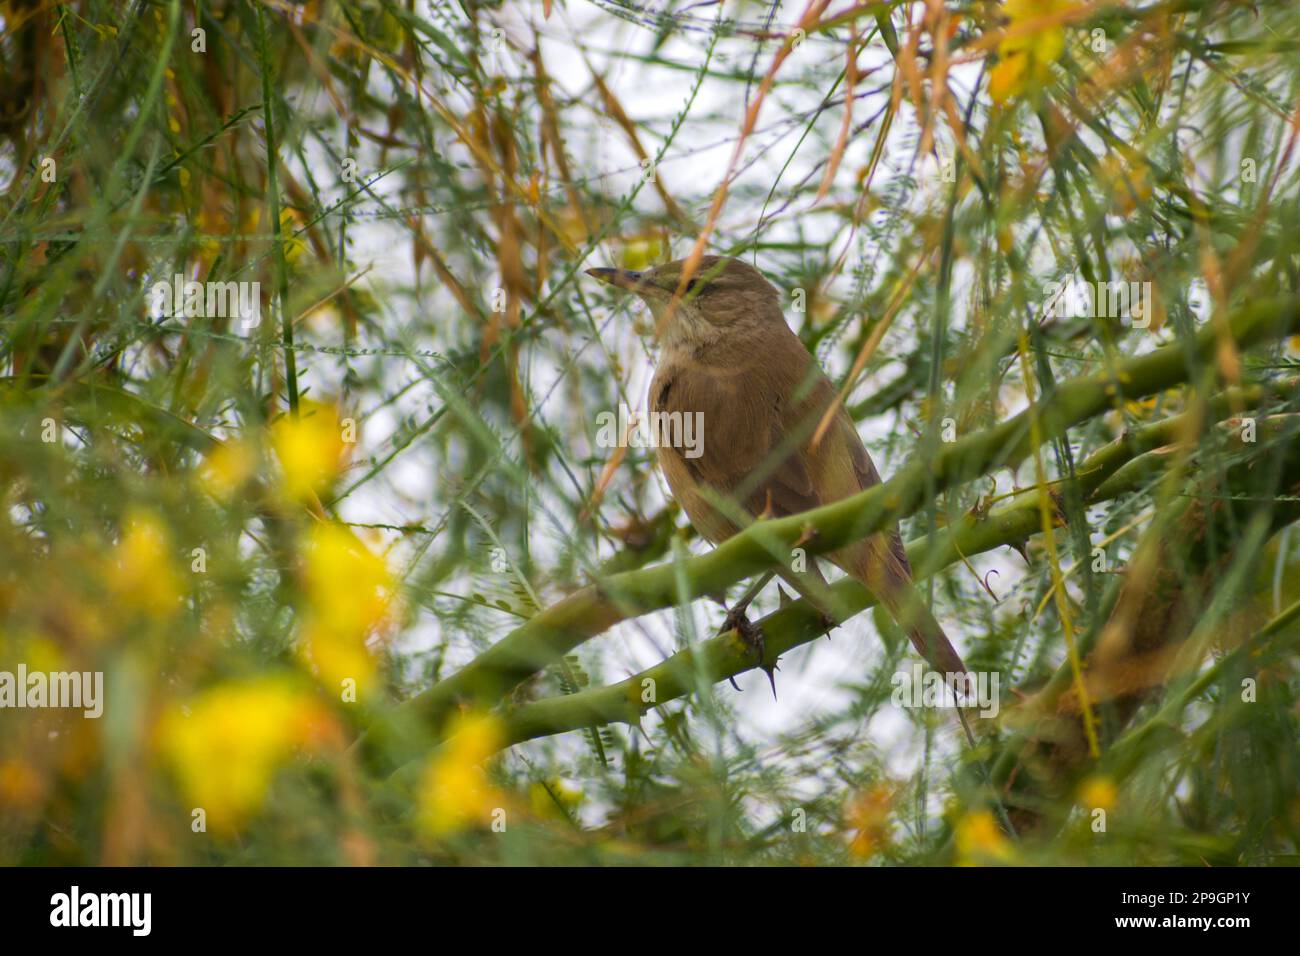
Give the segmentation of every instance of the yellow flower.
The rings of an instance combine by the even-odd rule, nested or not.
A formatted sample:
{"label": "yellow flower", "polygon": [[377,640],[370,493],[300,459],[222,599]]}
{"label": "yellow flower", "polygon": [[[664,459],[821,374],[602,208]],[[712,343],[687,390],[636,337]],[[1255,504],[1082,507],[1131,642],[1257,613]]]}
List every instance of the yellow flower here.
{"label": "yellow flower", "polygon": [[29,672],[55,672],[69,670],[68,661],[59,646],[50,638],[43,636],[37,636],[28,641],[25,648],[24,655]]}
{"label": "yellow flower", "polygon": [[174,90],[174,75],[167,78],[173,81],[168,87],[164,95],[165,102],[170,111],[168,119],[168,125],[171,132],[176,133],[180,132],[181,126],[177,116],[180,110],[180,105],[178,97]]}
{"label": "yellow flower", "polygon": [[523,188],[523,192],[525,200],[530,206],[536,207],[541,201],[541,178],[539,173],[535,170],[531,175],[527,183]]}
{"label": "yellow flower", "polygon": [[0,762],[0,811],[24,810],[34,808],[42,798],[46,790],[46,782],[34,768],[20,757],[15,756]]}
{"label": "yellow flower", "polygon": [[662,245],[657,236],[644,237],[629,239],[623,247],[621,257],[622,268],[639,271],[653,267],[662,255]]}
{"label": "yellow flower", "polygon": [[308,501],[312,495],[328,486],[342,470],[346,448],[336,410],[332,405],[314,402],[302,402],[298,418],[287,415],[280,418],[271,426],[271,441],[281,465],[284,478],[284,489],[291,498]]}
{"label": "yellow flower", "polygon": [[304,621],[299,648],[303,660],[332,689],[339,689],[345,680],[351,680],[358,691],[365,689],[375,672],[375,661],[366,646],[367,638],[388,621],[394,599],[395,583],[384,558],[372,552],[345,526],[323,522],[312,528],[305,556],[303,582],[305,598]]}
{"label": "yellow flower", "polygon": [[312,697],[282,677],[261,677],[220,684],[198,695],[185,710],[177,705],[162,717],[158,730],[159,749],[175,775],[183,795],[192,807],[204,809],[208,826],[215,832],[228,835],[262,806],[273,772],[296,748],[314,742],[328,718]]}
{"label": "yellow flower", "polygon": [[[1004,11],[1011,21],[1006,28],[1006,37],[998,44],[999,63],[991,70],[989,90],[994,100],[1001,103],[1024,94],[1031,85],[1043,85],[1051,79],[1050,67],[1065,50],[1065,29],[1057,15],[1073,6],[1072,0],[1006,0]],[[1052,21],[1031,29],[1025,28],[1032,23],[1045,20]]]}
{"label": "yellow flower", "polygon": [[495,811],[503,811],[504,796],[491,785],[481,765],[504,744],[504,734],[498,718],[486,715],[461,715],[453,723],[447,740],[430,761],[422,777],[418,797],[420,827],[429,835],[439,837],[476,825],[485,825],[492,821]]}
{"label": "yellow flower", "polygon": [[305,241],[294,234],[304,225],[301,215],[295,209],[284,209],[280,215],[281,238],[283,243],[285,262],[292,267],[301,256],[306,247]]}
{"label": "yellow flower", "polygon": [[1078,793],[1078,801],[1080,806],[1088,810],[1102,809],[1108,811],[1114,807],[1118,794],[1117,785],[1107,776],[1093,776],[1085,780],[1080,787]]}
{"label": "yellow flower", "polygon": [[1110,153],[1102,164],[1101,174],[1114,198],[1114,202],[1120,212],[1126,215],[1131,214],[1137,207],[1139,203],[1146,204],[1151,198],[1153,189],[1150,168],[1142,158],[1135,155],[1129,156],[1127,164],[1118,154]]}
{"label": "yellow flower", "polygon": [[181,583],[171,556],[172,544],[168,530],[156,515],[147,511],[136,511],[128,516],[124,533],[113,552],[107,577],[110,589],[120,602],[128,609],[162,617],[174,612],[182,592]]}
{"label": "yellow flower", "polygon": [[230,500],[252,476],[256,470],[257,458],[252,448],[245,441],[231,440],[218,445],[205,459],[199,473],[200,482],[207,492],[221,500]]}
{"label": "yellow flower", "polygon": [[845,821],[848,827],[857,831],[849,847],[851,854],[864,859],[869,858],[888,845],[890,840],[890,828],[889,824],[893,795],[887,787],[877,786],[854,795],[845,810]]}
{"label": "yellow flower", "polygon": [[582,791],[571,787],[563,780],[557,777],[552,777],[543,782],[534,782],[529,789],[529,800],[531,811],[536,817],[563,821],[568,819],[570,814],[582,803],[584,796]]}
{"label": "yellow flower", "polygon": [[956,824],[954,836],[957,853],[958,864],[964,866],[985,865],[989,863],[1008,863],[1012,861],[1013,853],[1011,845],[1000,829],[992,813],[985,810],[965,814]]}
{"label": "yellow flower", "polygon": [[191,201],[197,205],[196,230],[201,237],[198,241],[198,248],[201,262],[206,268],[221,251],[223,246],[223,236],[231,231],[229,218],[219,202],[209,196],[206,189],[200,188],[191,196]]}
{"label": "yellow flower", "polygon": [[1148,418],[1156,408],[1158,396],[1153,396],[1145,399],[1125,401],[1124,405],[1125,411],[1139,418]]}

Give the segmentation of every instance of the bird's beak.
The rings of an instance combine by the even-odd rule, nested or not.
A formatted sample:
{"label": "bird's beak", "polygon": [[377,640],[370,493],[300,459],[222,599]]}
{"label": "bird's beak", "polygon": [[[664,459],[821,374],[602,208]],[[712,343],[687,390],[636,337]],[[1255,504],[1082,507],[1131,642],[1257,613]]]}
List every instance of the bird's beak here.
{"label": "bird's beak", "polygon": [[592,268],[585,271],[587,274],[605,283],[643,295],[647,293],[653,293],[659,289],[649,278],[647,273],[638,271],[608,268]]}

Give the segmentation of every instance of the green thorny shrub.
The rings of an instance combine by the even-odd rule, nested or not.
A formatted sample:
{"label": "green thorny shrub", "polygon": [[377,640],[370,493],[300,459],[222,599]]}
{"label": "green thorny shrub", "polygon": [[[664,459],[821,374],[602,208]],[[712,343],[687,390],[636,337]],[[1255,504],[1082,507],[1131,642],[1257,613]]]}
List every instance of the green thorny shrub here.
{"label": "green thorny shrub", "polygon": [[[0,2],[0,488],[0,863],[1293,863],[1300,831],[1297,748],[1300,450],[1297,398],[1300,8],[1286,0],[719,3],[198,0]],[[646,267],[699,249],[746,258],[779,287],[790,323],[836,382],[888,484],[808,516],[760,523],[716,552],[698,539],[668,495],[650,449],[616,439],[643,404],[655,342],[641,306],[582,275],[588,266]],[[969,749],[951,706],[915,706],[901,691],[920,663],[891,621],[860,614],[825,638],[818,613],[767,588],[757,602],[778,697],[715,604],[798,547],[813,555],[900,518],[923,591],[977,676],[996,681],[996,713],[969,712],[979,746]],[[854,611],[871,602],[855,583],[834,587]]]}

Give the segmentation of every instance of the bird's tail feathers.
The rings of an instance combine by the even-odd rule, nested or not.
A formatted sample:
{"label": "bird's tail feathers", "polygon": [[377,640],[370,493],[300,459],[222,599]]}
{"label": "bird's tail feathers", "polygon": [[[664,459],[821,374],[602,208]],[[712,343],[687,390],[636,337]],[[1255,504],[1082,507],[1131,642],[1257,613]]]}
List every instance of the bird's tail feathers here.
{"label": "bird's tail feathers", "polygon": [[915,649],[932,668],[944,675],[967,675],[964,662],[914,584],[908,567],[900,562],[888,546],[871,548],[872,554],[859,576],[908,636]]}
{"label": "bird's tail feathers", "polygon": [[959,654],[911,581],[892,582],[881,588],[877,595],[891,615],[908,636],[915,649],[932,668],[944,674],[966,674],[966,668]]}

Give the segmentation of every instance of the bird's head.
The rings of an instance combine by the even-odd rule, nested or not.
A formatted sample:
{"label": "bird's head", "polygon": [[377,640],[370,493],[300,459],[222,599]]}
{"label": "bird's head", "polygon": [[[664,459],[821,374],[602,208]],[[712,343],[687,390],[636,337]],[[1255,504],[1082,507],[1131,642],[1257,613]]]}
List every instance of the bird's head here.
{"label": "bird's head", "polygon": [[756,269],[738,259],[718,256],[703,256],[688,279],[683,283],[685,260],[678,260],[643,271],[602,268],[588,269],[587,274],[607,283],[635,292],[648,306],[654,317],[657,337],[664,346],[681,345],[696,347],[713,342],[727,335],[774,321],[784,323],[778,290]]}

